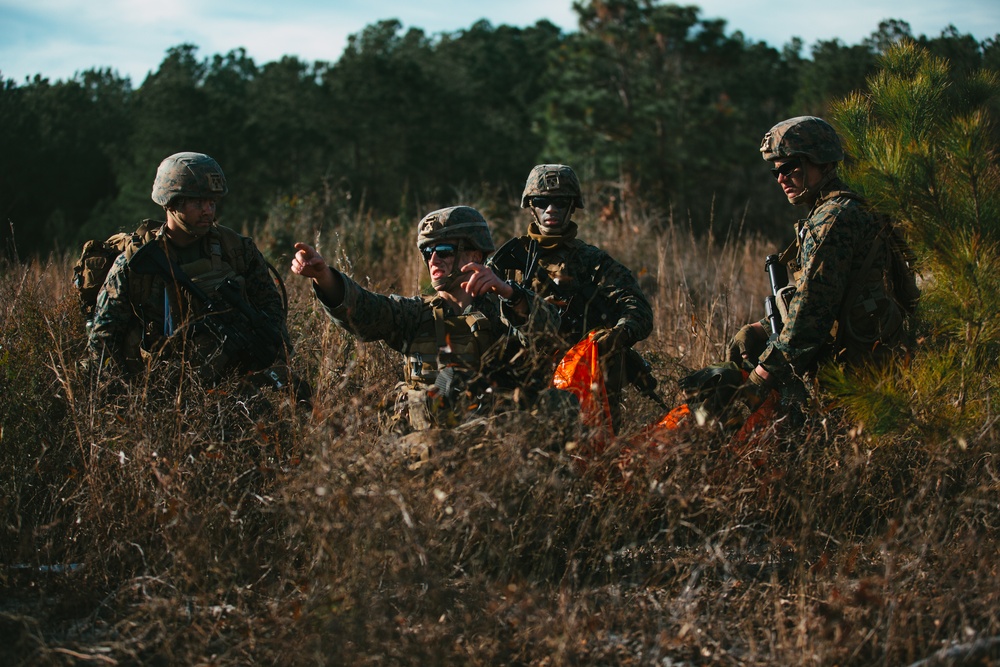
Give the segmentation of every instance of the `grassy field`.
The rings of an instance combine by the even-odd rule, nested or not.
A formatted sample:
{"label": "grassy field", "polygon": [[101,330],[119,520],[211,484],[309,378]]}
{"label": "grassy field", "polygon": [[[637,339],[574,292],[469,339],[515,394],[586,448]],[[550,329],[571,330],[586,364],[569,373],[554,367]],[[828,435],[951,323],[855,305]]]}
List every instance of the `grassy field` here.
{"label": "grassy field", "polygon": [[[68,259],[0,266],[0,665],[907,665],[955,644],[982,650],[982,662],[932,664],[996,664],[1000,617],[1000,476],[995,413],[987,408],[969,430],[955,434],[920,421],[897,435],[878,435],[819,396],[804,426],[736,448],[713,431],[692,429],[657,449],[626,438],[581,466],[585,432],[526,412],[422,438],[430,453],[414,457],[410,441],[386,434],[383,400],[401,376],[399,355],[377,344],[360,344],[327,323],[304,280],[287,275],[296,370],[315,390],[314,406],[306,411],[280,391],[249,397],[236,380],[207,390],[194,377],[163,367],[132,385],[80,372],[84,335]],[[682,226],[639,215],[622,219],[581,218],[582,238],[603,246],[637,273],[657,313],[654,333],[638,347],[651,361],[667,404],[683,401],[675,382],[687,371],[721,359],[725,342],[742,323],[761,317],[767,285],[762,261],[778,244],[738,234],[728,239],[696,238]],[[256,239],[274,256],[289,252],[292,240],[315,241],[339,266],[380,291],[417,292],[423,272],[409,224],[350,217],[316,200],[278,205]],[[625,435],[636,434],[663,411],[637,394],[628,395]],[[951,397],[909,396],[914,405]]]}

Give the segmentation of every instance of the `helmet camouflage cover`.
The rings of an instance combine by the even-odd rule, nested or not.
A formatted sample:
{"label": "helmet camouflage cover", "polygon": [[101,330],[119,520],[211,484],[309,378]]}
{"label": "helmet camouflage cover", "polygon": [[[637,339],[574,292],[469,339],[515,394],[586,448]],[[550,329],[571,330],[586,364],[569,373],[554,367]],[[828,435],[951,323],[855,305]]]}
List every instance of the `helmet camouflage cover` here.
{"label": "helmet camouflage cover", "polygon": [[476,249],[488,253],[494,252],[495,248],[490,229],[485,219],[476,209],[466,206],[455,206],[434,211],[423,217],[418,224],[417,244],[419,249],[433,242],[447,239],[466,240]]}
{"label": "helmet camouflage cover", "polygon": [[584,208],[580,183],[578,178],[573,169],[566,165],[558,164],[543,164],[534,166],[528,176],[522,196],[521,208],[529,208],[529,198],[536,196],[560,196],[573,198],[573,204],[578,209]]}
{"label": "helmet camouflage cover", "polygon": [[769,161],[799,156],[804,156],[817,165],[838,162],[844,159],[844,152],[838,135],[834,128],[823,119],[812,116],[801,116],[785,120],[772,127],[764,136],[760,149],[764,160]]}
{"label": "helmet camouflage cover", "polygon": [[203,198],[224,196],[229,192],[224,174],[219,164],[211,157],[202,153],[190,152],[180,152],[165,158],[158,167],[152,190],[151,197],[154,202],[162,206],[167,206],[177,197]]}

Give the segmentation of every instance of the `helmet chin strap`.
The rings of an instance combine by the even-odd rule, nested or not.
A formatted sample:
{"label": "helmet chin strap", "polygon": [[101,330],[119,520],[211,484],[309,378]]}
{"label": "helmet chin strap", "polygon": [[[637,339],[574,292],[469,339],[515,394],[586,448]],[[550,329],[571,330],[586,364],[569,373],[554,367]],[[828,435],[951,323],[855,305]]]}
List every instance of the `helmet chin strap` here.
{"label": "helmet chin strap", "polygon": [[180,229],[190,236],[196,239],[200,238],[207,234],[210,227],[200,228],[191,225],[184,221],[181,216],[176,213],[174,209],[167,209],[168,218],[173,210],[173,220]]}
{"label": "helmet chin strap", "polygon": [[798,206],[811,205],[816,199],[820,191],[836,177],[836,168],[832,167],[825,171],[819,180],[811,186],[804,187],[802,192],[794,197],[790,198],[790,203],[794,206]]}
{"label": "helmet chin strap", "polygon": [[453,260],[452,268],[448,275],[438,280],[432,279],[431,283],[436,291],[441,291],[448,292],[460,285],[462,277],[465,275],[460,272],[460,257],[465,248],[465,243],[464,239],[459,239],[457,245],[455,254]]}
{"label": "helmet chin strap", "polygon": [[571,203],[565,211],[563,217],[558,226],[554,227],[548,227],[544,225],[535,207],[530,209],[539,230],[543,236],[557,236],[563,233],[567,228],[573,212],[575,211],[575,206]]}
{"label": "helmet chin strap", "polygon": [[189,235],[195,238],[200,238],[205,235],[206,235],[210,227],[200,228],[193,227],[182,221],[178,218],[174,218],[181,229]]}

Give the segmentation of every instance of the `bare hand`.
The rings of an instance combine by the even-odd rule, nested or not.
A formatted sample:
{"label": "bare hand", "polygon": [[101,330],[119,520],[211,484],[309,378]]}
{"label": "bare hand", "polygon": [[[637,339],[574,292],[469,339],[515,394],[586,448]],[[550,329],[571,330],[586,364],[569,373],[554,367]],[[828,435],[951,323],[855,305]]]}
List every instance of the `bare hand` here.
{"label": "bare hand", "polygon": [[340,274],[330,268],[323,257],[312,247],[303,243],[295,243],[296,252],[292,260],[291,268],[292,272],[305,277],[310,278],[314,281],[315,287],[326,299],[336,305],[343,300],[343,282]]}
{"label": "bare hand", "polygon": [[462,273],[470,273],[469,278],[461,284],[462,288],[473,297],[492,292],[497,294],[501,297],[507,299],[511,297],[514,291],[512,287],[501,279],[494,271],[483,264],[472,262],[461,267]]}
{"label": "bare hand", "polygon": [[328,266],[325,260],[314,248],[307,244],[303,243],[295,243],[296,252],[292,259],[291,268],[292,272],[305,277],[312,278],[317,281],[330,272]]}

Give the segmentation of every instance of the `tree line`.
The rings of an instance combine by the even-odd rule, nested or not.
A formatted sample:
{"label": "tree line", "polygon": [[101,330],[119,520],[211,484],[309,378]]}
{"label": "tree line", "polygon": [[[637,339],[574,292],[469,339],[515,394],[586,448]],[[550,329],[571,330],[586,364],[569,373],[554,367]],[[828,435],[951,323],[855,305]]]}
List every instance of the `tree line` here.
{"label": "tree line", "polygon": [[140,219],[159,215],[148,194],[158,162],[181,149],[209,153],[224,166],[232,193],[219,208],[224,222],[236,228],[253,227],[282,199],[322,191],[356,213],[410,220],[434,206],[476,202],[508,217],[532,164],[565,161],[578,171],[601,218],[614,222],[650,212],[704,229],[711,223],[724,230],[735,224],[764,232],[790,217],[758,155],[759,138],[776,120],[800,114],[824,115],[830,101],[863,87],[882,53],[905,38],[947,60],[958,75],[984,68],[1000,70],[1000,35],[981,42],[949,25],[937,37],[914,36],[905,20],[887,19],[858,45],[822,40],[807,48],[798,38],[779,48],[728,31],[725,20],[701,18],[701,9],[649,0],[590,0],[574,3],[579,30],[566,33],[544,19],[525,29],[481,21],[464,30],[430,35],[394,20],[378,21],[353,36],[336,62],[306,62],[291,56],[259,65],[241,49],[201,58],[195,44],[169,48],[160,66],[137,87],[111,69],[89,69],[67,80],[51,81],[40,73],[24,83],[0,80],[0,207],[3,250],[24,257],[73,248],[83,239],[134,228]]}

